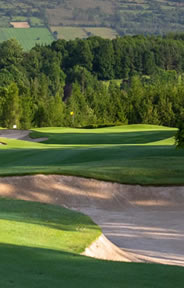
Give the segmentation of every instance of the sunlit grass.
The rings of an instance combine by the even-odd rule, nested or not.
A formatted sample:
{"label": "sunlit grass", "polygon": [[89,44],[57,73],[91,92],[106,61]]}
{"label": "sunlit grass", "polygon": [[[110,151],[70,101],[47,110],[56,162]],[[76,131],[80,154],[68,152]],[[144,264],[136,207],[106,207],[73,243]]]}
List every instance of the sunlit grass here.
{"label": "sunlit grass", "polygon": [[32,247],[38,247],[63,251],[80,253],[94,241],[101,233],[100,228],[92,222],[90,218],[80,213],[76,212],[60,207],[31,202],[3,199],[0,198],[0,243],[2,243]]}

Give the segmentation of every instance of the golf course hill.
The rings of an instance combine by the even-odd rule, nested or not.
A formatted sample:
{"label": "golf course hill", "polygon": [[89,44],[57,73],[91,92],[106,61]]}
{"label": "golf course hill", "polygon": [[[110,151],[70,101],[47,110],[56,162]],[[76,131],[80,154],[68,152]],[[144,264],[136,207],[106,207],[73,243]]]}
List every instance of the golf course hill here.
{"label": "golf course hill", "polygon": [[184,263],[183,244],[184,226],[183,222],[184,192],[184,150],[175,148],[175,140],[176,128],[143,124],[145,125],[127,125],[94,129],[55,127],[36,128],[29,130],[14,130],[0,129],[0,195],[0,253],[1,257],[0,272],[0,287],[7,288],[58,287],[89,287],[162,288],[183,287],[184,278],[183,269]]}

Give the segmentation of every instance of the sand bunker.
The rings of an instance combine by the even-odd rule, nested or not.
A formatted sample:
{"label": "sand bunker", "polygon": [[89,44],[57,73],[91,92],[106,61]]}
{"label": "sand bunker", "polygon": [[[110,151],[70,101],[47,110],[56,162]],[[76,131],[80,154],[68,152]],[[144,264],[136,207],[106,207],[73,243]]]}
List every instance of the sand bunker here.
{"label": "sand bunker", "polygon": [[4,138],[13,139],[28,141],[35,142],[40,142],[48,140],[48,138],[45,138],[47,137],[33,139],[29,137],[29,135],[31,131],[29,130],[25,130],[9,129],[3,129],[1,130],[0,131],[0,137]]}
{"label": "sand bunker", "polygon": [[[146,187],[126,185],[68,176],[50,175],[35,175],[37,176],[9,177],[0,178],[0,196],[36,201],[60,205],[73,209],[78,210],[90,216],[95,222],[101,226],[103,232],[106,237],[101,236],[89,249],[86,249],[85,254],[91,256],[106,259],[140,262],[151,262],[184,266],[184,187]],[[115,246],[110,244],[108,240],[110,240]]]}

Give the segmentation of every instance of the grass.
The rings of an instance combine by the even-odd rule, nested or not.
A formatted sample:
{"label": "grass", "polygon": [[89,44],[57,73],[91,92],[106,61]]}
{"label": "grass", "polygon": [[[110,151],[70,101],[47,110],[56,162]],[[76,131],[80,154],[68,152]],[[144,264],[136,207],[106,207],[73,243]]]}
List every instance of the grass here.
{"label": "grass", "polygon": [[30,17],[29,20],[32,27],[40,26],[44,26],[44,22],[41,18],[35,17]]}
{"label": "grass", "polygon": [[101,233],[100,228],[95,224],[92,221],[89,217],[77,212],[72,211],[67,209],[51,205],[17,200],[0,199],[0,243],[12,244],[19,246],[35,247],[40,248],[38,247],[49,249],[74,253],[82,253]]}
{"label": "grass", "polygon": [[7,288],[48,288],[52,287],[56,288],[65,287],[71,288],[78,287],[83,288],[87,287],[91,288],[95,287],[106,288],[134,288],[162,288],[183,287],[184,279],[183,268],[174,266],[115,262],[98,260],[82,256],[78,254],[89,242],[100,234],[99,228],[87,217],[81,214],[59,207],[38,203],[16,200],[0,199],[0,253],[1,257],[0,266],[0,287]]}
{"label": "grass", "polygon": [[87,34],[83,28],[77,27],[71,27],[73,26],[66,27],[62,27],[52,26],[51,29],[52,32],[56,32],[55,31],[58,33],[57,36],[58,39],[73,40],[77,38],[87,38]]}
{"label": "grass", "polygon": [[58,39],[73,40],[77,38],[86,38],[90,36],[99,36],[103,38],[112,39],[113,39],[118,35],[116,31],[112,29],[108,28],[96,27],[83,27],[65,26],[52,26],[51,29],[52,32],[56,32],[55,31],[58,33],[57,36]]}
{"label": "grass", "polygon": [[13,38],[17,39],[22,46],[24,50],[29,50],[37,44],[50,44],[54,39],[52,35],[47,28],[1,28],[0,31],[0,42],[6,41],[7,40]]}
{"label": "grass", "polygon": [[15,16],[11,18],[11,22],[17,22],[21,21],[20,22],[22,21],[25,22],[23,21],[27,22],[28,21],[28,17],[24,16]]}
{"label": "grass", "polygon": [[119,35],[118,34],[114,29],[102,27],[86,27],[85,30],[86,32],[91,34],[91,36],[97,36],[107,39],[112,39],[117,38],[115,37]]}
{"label": "grass", "polygon": [[48,174],[56,174],[75,175],[122,183],[148,185],[184,185],[184,150],[177,150],[174,144],[174,136],[177,129],[158,126],[144,125],[127,125],[123,126],[95,129],[54,128],[47,128],[33,129],[32,137],[48,137],[47,141],[43,143],[33,143],[24,141],[3,139],[0,140],[9,144],[0,146],[0,157],[1,161],[0,170],[0,175],[19,175],[43,173]]}

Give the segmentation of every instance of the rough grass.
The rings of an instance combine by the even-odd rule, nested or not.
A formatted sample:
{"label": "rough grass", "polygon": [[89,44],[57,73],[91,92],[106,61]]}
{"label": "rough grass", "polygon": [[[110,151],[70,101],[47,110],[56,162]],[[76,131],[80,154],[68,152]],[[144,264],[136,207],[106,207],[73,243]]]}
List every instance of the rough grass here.
{"label": "rough grass", "polygon": [[174,137],[176,129],[150,125],[129,125],[123,126],[95,129],[54,128],[46,128],[34,129],[32,136],[37,137],[48,137],[48,141],[44,143],[34,143],[23,141],[6,139],[1,138],[0,142],[4,142],[9,145],[0,145],[0,157],[1,161],[0,170],[0,175],[19,175],[43,173],[48,174],[58,174],[75,175],[123,183],[149,185],[184,185],[184,150],[177,150],[174,144]]}
{"label": "rough grass", "polygon": [[65,287],[72,288],[77,287],[84,288],[89,287],[112,288],[119,288],[123,287],[128,288],[164,288],[183,287],[184,279],[183,267],[161,265],[143,264],[125,263],[97,260],[75,254],[81,251],[89,242],[87,235],[90,235],[90,239],[94,239],[100,232],[99,228],[87,217],[79,213],[73,212],[63,208],[44,204],[14,200],[0,199],[0,253],[1,257],[0,266],[0,287],[7,288],[53,288]]}

